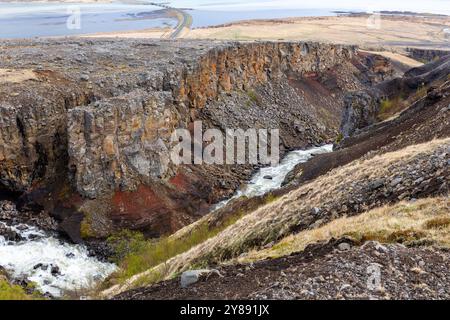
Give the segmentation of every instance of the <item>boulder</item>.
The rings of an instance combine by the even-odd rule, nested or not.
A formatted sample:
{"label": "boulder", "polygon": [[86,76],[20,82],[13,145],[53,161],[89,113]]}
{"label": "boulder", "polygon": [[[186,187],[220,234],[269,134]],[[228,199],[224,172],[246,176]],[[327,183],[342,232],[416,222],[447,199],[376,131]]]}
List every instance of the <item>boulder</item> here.
{"label": "boulder", "polygon": [[218,270],[214,269],[200,269],[198,270],[191,270],[183,272],[181,276],[181,280],[180,283],[182,288],[186,288],[191,285],[197,282],[203,277],[207,278],[212,275],[217,275],[221,277],[223,277],[222,276]]}

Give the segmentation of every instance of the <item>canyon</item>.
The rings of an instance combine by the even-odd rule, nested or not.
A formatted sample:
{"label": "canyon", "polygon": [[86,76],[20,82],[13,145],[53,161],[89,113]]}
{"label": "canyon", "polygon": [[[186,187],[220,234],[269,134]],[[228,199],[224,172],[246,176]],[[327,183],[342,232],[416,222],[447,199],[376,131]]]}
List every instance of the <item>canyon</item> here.
{"label": "canyon", "polygon": [[[426,201],[415,211],[420,212],[435,202],[439,204],[438,218],[448,216],[449,146],[449,92],[450,56],[443,51],[429,52],[412,51],[412,56],[433,57],[432,62],[412,68],[381,54],[361,50],[356,46],[293,41],[255,41],[243,42],[200,40],[120,40],[64,39],[0,41],[0,195],[2,220],[36,226],[40,234],[59,235],[72,244],[86,245],[90,251],[81,251],[83,258],[97,256],[101,261],[90,261],[92,268],[103,270],[101,288],[96,288],[95,297],[122,299],[168,298],[178,287],[179,275],[192,269],[215,267],[228,276],[225,280],[205,279],[172,297],[189,298],[283,298],[265,281],[257,288],[251,285],[253,262],[259,274],[275,277],[297,265],[317,262],[309,254],[326,264],[326,272],[340,268],[335,262],[341,259],[355,261],[360,251],[364,262],[373,259],[373,243],[363,246],[366,240],[400,242],[398,235],[336,233],[336,238],[323,237],[299,246],[296,239],[316,239],[308,233],[348,218],[369,215],[385,206]],[[181,128],[193,133],[197,120],[207,129],[279,129],[281,165],[261,169],[264,164],[176,165],[171,161],[172,133]],[[117,253],[109,241],[125,232],[137,232],[149,251],[180,243],[192,244],[142,266],[119,281],[114,275],[106,277],[115,267],[105,263]],[[408,255],[420,255],[431,261],[446,261],[446,254],[392,244],[382,251],[396,263]],[[447,246],[439,232],[422,227],[420,232],[404,230],[408,239]],[[6,224],[0,233],[13,242],[22,234]],[[238,293],[227,286],[227,279],[241,279],[246,287]],[[292,291],[287,297],[306,297],[304,290],[279,280]],[[315,296],[329,297],[341,294],[330,289]],[[217,296],[213,283],[226,292],[226,296]],[[437,290],[435,278],[426,278],[426,283]],[[393,296],[402,296],[403,292],[394,285]],[[413,286],[406,269],[404,284]],[[343,243],[350,250],[335,249]],[[125,245],[132,247],[133,238]],[[436,295],[446,297],[446,291]],[[272,270],[279,261],[280,267]]]}
{"label": "canyon", "polygon": [[[356,52],[356,47],[310,43],[238,43],[195,41],[174,42],[125,40],[120,42],[81,40],[48,40],[36,43],[32,41],[3,43],[1,47],[2,69],[9,76],[1,82],[0,186],[2,191],[18,196],[21,207],[44,209],[59,221],[59,226],[73,241],[80,242],[85,238],[105,238],[114,230],[125,228],[140,230],[150,237],[169,234],[205,215],[211,205],[230,196],[242,182],[248,180],[255,168],[250,166],[175,166],[169,162],[170,136],[175,128],[192,128],[192,122],[200,119],[207,128],[279,128],[282,152],[330,142],[337,135],[345,92],[364,88],[393,76],[395,71],[386,58]],[[33,77],[14,79],[14,75],[25,70]]]}

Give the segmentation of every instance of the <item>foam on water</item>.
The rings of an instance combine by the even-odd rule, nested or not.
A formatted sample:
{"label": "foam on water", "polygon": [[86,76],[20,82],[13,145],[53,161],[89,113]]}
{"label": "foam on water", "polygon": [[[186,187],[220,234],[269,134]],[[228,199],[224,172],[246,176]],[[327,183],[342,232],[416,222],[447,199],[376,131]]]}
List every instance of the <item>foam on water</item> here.
{"label": "foam on water", "polygon": [[[66,243],[34,227],[25,225],[28,229],[20,230],[16,226],[9,227],[26,239],[19,242],[10,242],[0,235],[0,265],[4,267],[14,278],[25,278],[35,283],[43,293],[48,292],[54,296],[59,297],[67,290],[77,290],[90,287],[97,282],[103,280],[118,268],[113,264],[105,263],[100,261],[94,257],[90,256],[85,246]],[[52,266],[58,266],[60,274],[52,275],[51,270]],[[47,269],[39,267],[35,268],[38,264],[47,265]]]}
{"label": "foam on water", "polygon": [[[332,144],[328,144],[320,147],[317,147],[306,150],[297,150],[289,152],[277,166],[267,167],[262,168],[256,173],[245,187],[237,191],[234,196],[216,205],[215,209],[222,207],[231,200],[243,196],[251,197],[263,195],[272,190],[280,188],[287,174],[292,171],[297,164],[306,162],[315,155],[330,152],[334,149]],[[271,180],[267,178],[271,176]]]}

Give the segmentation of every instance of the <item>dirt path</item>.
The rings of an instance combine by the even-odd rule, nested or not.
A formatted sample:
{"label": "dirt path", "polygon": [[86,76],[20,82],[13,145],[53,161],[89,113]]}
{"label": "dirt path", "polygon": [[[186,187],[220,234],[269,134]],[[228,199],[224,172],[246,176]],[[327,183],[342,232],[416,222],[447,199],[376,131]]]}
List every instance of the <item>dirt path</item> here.
{"label": "dirt path", "polygon": [[172,39],[180,38],[184,37],[189,33],[192,23],[192,16],[186,12],[180,9],[173,8],[171,9],[176,11],[179,18],[179,22],[177,26],[174,31],[170,34],[169,38]]}

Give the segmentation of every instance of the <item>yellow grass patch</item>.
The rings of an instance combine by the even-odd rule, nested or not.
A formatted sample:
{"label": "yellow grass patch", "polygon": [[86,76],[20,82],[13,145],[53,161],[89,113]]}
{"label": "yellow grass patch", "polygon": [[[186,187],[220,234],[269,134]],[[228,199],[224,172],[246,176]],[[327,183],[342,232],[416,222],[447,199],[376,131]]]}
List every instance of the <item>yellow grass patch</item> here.
{"label": "yellow grass patch", "polygon": [[245,21],[224,26],[194,29],[188,34],[186,38],[233,40],[291,40],[314,41],[345,44],[355,44],[367,48],[390,47],[395,48],[418,45],[434,46],[438,48],[446,48],[447,39],[441,28],[450,24],[450,19],[446,18],[441,19],[412,17],[411,18],[382,16],[381,28],[368,28],[368,16],[353,17],[341,16],[338,17],[307,17],[266,20]]}
{"label": "yellow grass patch", "polygon": [[424,199],[413,202],[401,202],[394,205],[381,207],[353,217],[345,217],[337,219],[316,229],[303,231],[295,235],[288,236],[269,249],[249,252],[247,256],[236,259],[240,262],[247,262],[269,258],[275,258],[302,251],[310,244],[347,236],[359,242],[374,240],[386,243],[397,242],[408,244],[414,244],[427,243],[450,248],[450,199],[446,197]]}
{"label": "yellow grass patch", "polygon": [[36,74],[30,69],[0,69],[0,83],[19,83],[28,80],[36,80],[38,79]]}

